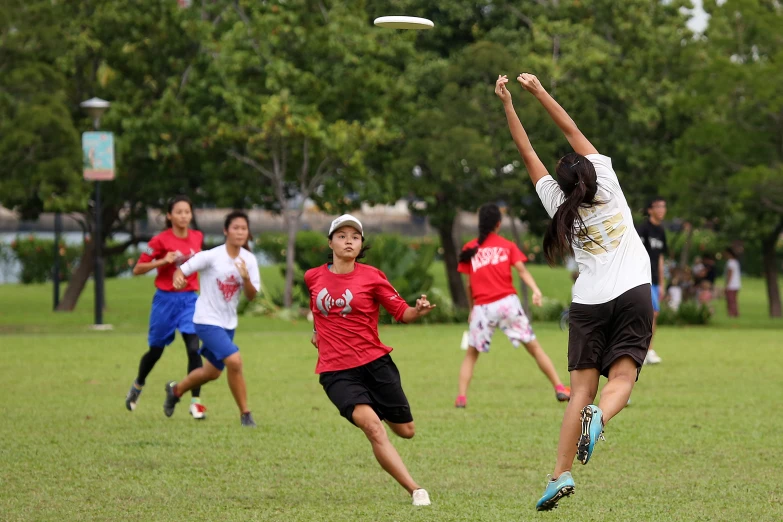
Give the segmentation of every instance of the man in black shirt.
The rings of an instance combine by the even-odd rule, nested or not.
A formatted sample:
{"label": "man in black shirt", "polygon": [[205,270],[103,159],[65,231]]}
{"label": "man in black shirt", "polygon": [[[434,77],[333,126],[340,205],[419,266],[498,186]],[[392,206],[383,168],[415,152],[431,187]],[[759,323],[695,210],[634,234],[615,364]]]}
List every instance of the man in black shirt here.
{"label": "man in black shirt", "polygon": [[[652,292],[651,296],[654,310],[653,329],[653,336],[656,328],[657,318],[660,309],[660,303],[663,299],[665,292],[664,265],[664,258],[668,253],[665,230],[662,225],[667,210],[666,202],[663,198],[658,197],[651,199],[646,212],[648,217],[638,230],[639,235],[650,257],[651,269]],[[654,350],[651,343],[644,364],[655,364],[660,363],[661,359]]]}

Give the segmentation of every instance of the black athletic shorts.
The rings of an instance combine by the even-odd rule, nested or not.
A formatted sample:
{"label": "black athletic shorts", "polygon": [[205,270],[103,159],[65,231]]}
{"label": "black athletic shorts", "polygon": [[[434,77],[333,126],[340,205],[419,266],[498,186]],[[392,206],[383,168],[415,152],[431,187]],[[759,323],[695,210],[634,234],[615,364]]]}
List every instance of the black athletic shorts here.
{"label": "black athletic shorts", "polygon": [[413,420],[408,401],[402,388],[400,374],[390,355],[386,354],[378,359],[359,367],[331,372],[320,373],[319,381],[329,398],[338,409],[341,415],[353,423],[352,417],[355,406],[359,404],[366,404],[371,406],[381,420],[386,420],[393,423],[407,423]]}
{"label": "black athletic shorts", "polygon": [[619,358],[626,355],[632,357],[637,365],[637,380],[652,338],[653,307],[650,297],[651,288],[648,283],[627,291],[611,301],[595,305],[572,303],[569,314],[568,370],[595,368],[606,378],[612,364]]}

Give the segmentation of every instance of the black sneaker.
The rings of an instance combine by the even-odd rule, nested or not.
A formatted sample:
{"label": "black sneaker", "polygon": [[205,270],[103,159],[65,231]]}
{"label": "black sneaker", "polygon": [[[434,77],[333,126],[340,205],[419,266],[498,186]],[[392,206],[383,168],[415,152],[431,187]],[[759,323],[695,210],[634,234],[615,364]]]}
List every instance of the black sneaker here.
{"label": "black sneaker", "polygon": [[248,413],[243,413],[241,416],[241,425],[244,427],[249,427],[253,428],[257,427],[257,426],[250,412],[246,412]]}
{"label": "black sneaker", "polygon": [[137,388],[136,389],[135,382],[131,387],[126,397],[125,402],[126,408],[130,411],[134,411],[139,400],[142,390]]}
{"label": "black sneaker", "polygon": [[175,381],[169,381],[165,386],[166,398],[163,405],[164,413],[168,418],[173,415],[176,404],[180,401],[180,398],[175,395],[173,390],[176,383]]}

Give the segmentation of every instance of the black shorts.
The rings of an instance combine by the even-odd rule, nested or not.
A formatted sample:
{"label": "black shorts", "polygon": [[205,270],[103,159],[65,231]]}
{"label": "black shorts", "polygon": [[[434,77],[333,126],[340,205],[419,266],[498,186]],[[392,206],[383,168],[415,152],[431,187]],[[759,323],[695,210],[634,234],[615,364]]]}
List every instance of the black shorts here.
{"label": "black shorts", "polygon": [[355,406],[359,404],[366,404],[371,406],[381,420],[401,424],[413,421],[408,401],[402,388],[400,374],[390,355],[386,354],[378,359],[359,367],[320,374],[319,381],[329,398],[338,409],[341,415],[353,423],[352,417]]}
{"label": "black shorts", "polygon": [[572,303],[569,314],[568,370],[595,368],[606,378],[612,364],[622,356],[630,356],[637,363],[637,379],[652,338],[653,307],[650,297],[651,288],[648,283],[627,291],[611,301],[595,305]]}

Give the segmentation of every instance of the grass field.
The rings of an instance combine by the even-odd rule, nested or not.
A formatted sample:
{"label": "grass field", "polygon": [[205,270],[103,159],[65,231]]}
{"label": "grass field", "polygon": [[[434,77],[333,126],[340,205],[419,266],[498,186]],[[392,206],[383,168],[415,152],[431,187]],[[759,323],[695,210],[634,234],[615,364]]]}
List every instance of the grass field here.
{"label": "grass field", "polygon": [[[394,442],[415,478],[430,491],[433,506],[414,509],[404,491],[378,467],[362,434],[341,418],[322,391],[313,372],[316,354],[309,344],[309,323],[242,317],[236,340],[242,349],[250,401],[259,429],[240,429],[237,411],[224,379],[206,386],[202,394],[210,417],[204,422],[192,421],[182,405],[170,420],[162,415],[163,383],[184,376],[186,358],[179,338],[151,374],[137,411],[130,414],[122,403],[145,347],[151,279],[108,280],[106,321],[116,326],[112,332],[91,332],[92,303],[90,287],[74,313],[52,314],[50,286],[0,286],[0,350],[2,354],[0,408],[0,520],[244,520],[315,521],[630,520],[783,521],[783,436],[783,355],[780,322],[768,320],[761,281],[748,280],[739,298],[743,319],[729,322],[722,302],[712,327],[661,328],[655,344],[665,363],[643,370],[631,404],[609,427],[589,466],[574,468],[577,492],[552,513],[535,513],[534,504],[554,463],[556,440],[563,409],[529,356],[500,338],[479,364],[466,411],[453,409],[462,325],[382,327],[381,336],[391,346],[416,418],[417,434],[414,440]],[[567,335],[554,324],[535,324],[540,339],[565,379]],[[566,298],[569,282],[565,272],[531,267],[545,293]],[[280,284],[276,268],[268,268],[263,275],[271,286]]]}

